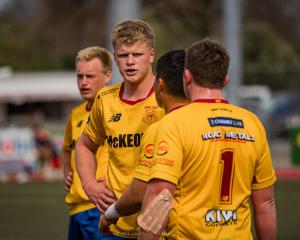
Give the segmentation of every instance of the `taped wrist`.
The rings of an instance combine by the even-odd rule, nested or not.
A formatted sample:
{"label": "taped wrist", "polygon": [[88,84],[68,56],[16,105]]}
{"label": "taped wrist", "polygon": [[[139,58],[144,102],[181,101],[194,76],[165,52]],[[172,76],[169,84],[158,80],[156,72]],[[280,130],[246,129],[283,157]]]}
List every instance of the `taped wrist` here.
{"label": "taped wrist", "polygon": [[114,203],[106,210],[105,214],[104,214],[107,219],[110,220],[119,218],[121,216],[117,211],[115,206],[116,204],[116,202]]}

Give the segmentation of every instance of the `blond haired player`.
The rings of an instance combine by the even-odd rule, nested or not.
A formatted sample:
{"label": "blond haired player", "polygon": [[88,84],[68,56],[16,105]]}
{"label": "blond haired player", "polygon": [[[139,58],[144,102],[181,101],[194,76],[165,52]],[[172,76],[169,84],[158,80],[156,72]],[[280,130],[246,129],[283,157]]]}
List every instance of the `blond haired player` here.
{"label": "blond haired player", "polygon": [[[106,49],[98,47],[88,47],[78,52],[76,59],[76,68],[77,82],[80,93],[85,102],[72,109],[66,126],[63,147],[64,163],[65,188],[68,192],[65,200],[70,208],[70,218],[68,239],[76,240],[77,239],[103,239],[101,234],[98,230],[97,225],[100,216],[100,212],[88,198],[84,192],[75,166],[75,146],[85,126],[97,92],[100,88],[106,86],[111,79],[112,65],[112,59],[111,55]],[[97,156],[98,168],[96,177],[101,178],[105,177],[104,167],[106,166],[108,155],[106,147],[100,147]]]}
{"label": "blond haired player", "polygon": [[[95,163],[92,157],[98,146],[107,139],[109,152],[109,156],[107,172],[107,181],[110,189],[118,199],[131,181],[134,173],[136,160],[138,155],[142,136],[145,130],[148,126],[162,118],[164,111],[157,105],[154,92],[152,87],[154,78],[152,68],[152,64],[154,60],[154,34],[149,24],[141,20],[130,20],[119,23],[114,29],[112,35],[112,43],[114,50],[115,61],[124,80],[123,82],[100,90],[97,96],[90,115],[90,120],[76,146],[76,162],[78,171],[85,191],[92,202],[97,206],[100,211],[104,212],[110,204],[107,200],[111,199],[106,195],[97,191],[99,185],[96,180],[94,175],[95,169]],[[137,229],[136,216],[131,216],[122,218],[111,229],[114,235],[125,238],[137,238]]]}
{"label": "blond haired player", "polygon": [[[229,57],[224,48],[211,40],[205,39],[194,44],[187,49],[183,82],[186,95],[192,103],[168,114],[160,121],[154,145],[158,146],[153,158],[155,163],[151,168],[150,181],[147,188],[143,204],[143,213],[149,203],[164,189],[168,189],[174,197],[174,205],[170,212],[168,225],[165,230],[167,234],[167,239],[244,239],[253,239],[251,231],[251,212],[249,200],[251,199],[253,206],[254,223],[258,239],[276,239],[276,213],[273,186],[276,179],[264,128],[258,118],[252,113],[242,108],[228,103],[223,97],[221,90],[228,80],[227,73],[229,62]],[[139,239],[152,239],[156,237],[148,234],[141,234]]]}
{"label": "blond haired player", "polygon": [[[154,142],[156,132],[159,122],[156,122],[148,127],[143,135],[139,157],[137,160],[137,165],[133,180],[129,186],[118,201],[109,207],[105,213],[101,216],[100,229],[104,234],[109,234],[108,226],[113,222],[114,222],[121,216],[130,215],[139,211],[140,211],[148,181],[154,153],[155,149]],[[166,113],[171,112],[187,104],[188,102],[184,94],[182,80],[184,68],[185,54],[185,50],[172,50],[159,57],[156,68],[156,75],[154,85],[156,99],[160,106],[164,108]]]}

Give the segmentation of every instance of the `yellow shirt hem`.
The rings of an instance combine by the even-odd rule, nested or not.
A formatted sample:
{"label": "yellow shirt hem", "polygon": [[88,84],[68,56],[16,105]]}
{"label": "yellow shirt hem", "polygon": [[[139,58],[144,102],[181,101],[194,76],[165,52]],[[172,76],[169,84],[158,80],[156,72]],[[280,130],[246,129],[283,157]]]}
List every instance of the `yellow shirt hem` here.
{"label": "yellow shirt hem", "polygon": [[84,203],[69,205],[70,207],[69,215],[74,215],[81,212],[94,208],[95,208],[95,205],[94,204],[90,202],[85,202],[87,203]]}

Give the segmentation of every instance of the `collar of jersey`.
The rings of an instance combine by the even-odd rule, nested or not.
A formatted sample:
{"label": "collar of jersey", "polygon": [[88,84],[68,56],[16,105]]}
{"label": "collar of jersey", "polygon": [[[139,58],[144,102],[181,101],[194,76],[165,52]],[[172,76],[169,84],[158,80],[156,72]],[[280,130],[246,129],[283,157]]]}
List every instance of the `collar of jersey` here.
{"label": "collar of jersey", "polygon": [[182,107],[186,106],[186,104],[182,105],[180,105],[171,109],[169,112],[169,113]]}
{"label": "collar of jersey", "polygon": [[154,90],[152,87],[149,92],[145,98],[138,99],[134,101],[129,100],[122,98],[122,96],[124,89],[124,83],[122,83],[120,88],[119,97],[121,101],[127,104],[133,105],[143,101],[149,97],[154,91]]}
{"label": "collar of jersey", "polygon": [[229,101],[224,99],[196,99],[192,102],[208,103],[224,103],[229,104]]}
{"label": "collar of jersey", "polygon": [[92,107],[90,105],[90,108],[88,103],[87,102],[85,108],[87,112],[90,112]]}

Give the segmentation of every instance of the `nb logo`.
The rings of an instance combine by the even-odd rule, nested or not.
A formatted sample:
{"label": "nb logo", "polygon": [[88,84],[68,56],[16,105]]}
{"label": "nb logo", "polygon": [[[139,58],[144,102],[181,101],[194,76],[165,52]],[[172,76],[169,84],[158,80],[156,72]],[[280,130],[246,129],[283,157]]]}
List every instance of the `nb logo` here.
{"label": "nb logo", "polygon": [[83,120],[79,121],[77,124],[77,128],[80,128],[82,126]]}
{"label": "nb logo", "polygon": [[113,114],[110,119],[109,122],[116,122],[120,120],[122,114],[120,113],[115,113],[117,114]]}

